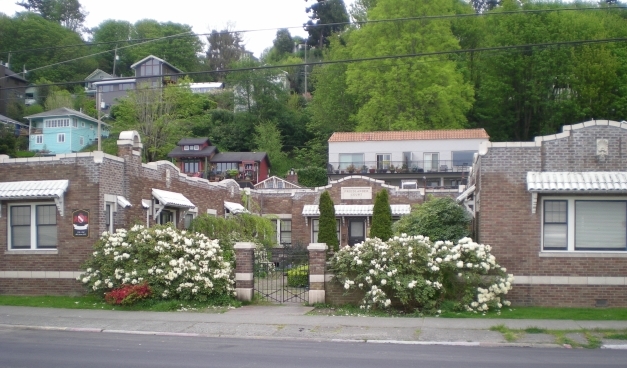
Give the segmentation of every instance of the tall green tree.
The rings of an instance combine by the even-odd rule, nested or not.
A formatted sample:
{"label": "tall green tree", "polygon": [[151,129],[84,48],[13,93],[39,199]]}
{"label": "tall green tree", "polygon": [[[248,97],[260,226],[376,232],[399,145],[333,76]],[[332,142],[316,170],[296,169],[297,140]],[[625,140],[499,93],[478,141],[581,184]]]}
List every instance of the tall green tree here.
{"label": "tall green tree", "polygon": [[339,241],[337,235],[337,231],[334,204],[329,193],[325,190],[320,197],[319,209],[320,213],[319,222],[318,243],[326,243],[329,249],[336,251],[339,250]]}
{"label": "tall green tree", "polygon": [[[463,128],[467,126],[466,114],[472,106],[474,95],[473,87],[465,78],[457,63],[447,56],[428,56],[430,57],[398,58],[350,63],[347,68],[347,90],[357,98],[358,110],[352,117],[356,123],[358,131],[389,130],[444,129]],[[450,19],[371,23],[351,32],[347,44],[353,59],[414,54],[437,51],[447,51],[459,49],[458,39],[452,33]],[[455,4],[453,0],[436,0],[429,2],[416,2],[412,0],[378,0],[377,5],[368,12],[368,18],[372,20],[438,15],[455,14]]]}
{"label": "tall green tree", "polygon": [[261,152],[266,152],[270,160],[272,167],[272,171],[275,175],[284,176],[290,168],[287,154],[283,150],[283,140],[276,123],[267,121],[256,124],[254,142],[256,147],[256,151]]}
{"label": "tall green tree", "polygon": [[[22,13],[12,18],[0,14],[0,50],[2,60],[6,61],[10,51],[11,68],[16,72],[27,71],[25,78],[32,82],[42,78],[56,82],[75,81],[82,80],[97,67],[95,60],[88,56],[91,52],[87,47],[67,47],[84,44],[84,42],[79,34],[68,29],[55,22],[47,20],[35,13]],[[36,50],[39,48],[45,48],[45,50]]]}
{"label": "tall green tree", "polygon": [[78,31],[82,30],[83,24],[88,13],[83,8],[78,0],[24,0],[15,4],[24,7],[27,11],[31,11],[40,14],[44,19],[56,22],[73,31]]}
{"label": "tall green tree", "polygon": [[[312,0],[312,5],[305,9],[309,15],[310,20],[304,24],[305,30],[308,32],[309,36],[307,41],[308,45],[321,49],[328,44],[328,38],[334,33],[340,32],[347,27],[347,24],[341,24],[349,21],[349,17],[343,0]],[[326,27],[325,24],[331,24]]]}
{"label": "tall green tree", "polygon": [[58,90],[51,93],[46,99],[44,106],[47,111],[65,107],[66,108],[74,109],[75,102],[73,96],[69,91],[65,90]]}
{"label": "tall green tree", "polygon": [[[241,36],[239,33],[231,31],[230,26],[220,31],[212,30],[210,35],[207,36],[208,47],[206,55],[207,65],[208,69],[212,71],[216,71],[228,69],[230,65],[240,59],[245,50]],[[223,73],[214,74],[218,80],[225,80],[227,74]]]}
{"label": "tall green tree", "polygon": [[372,225],[370,231],[370,238],[376,237],[384,241],[386,241],[391,238],[393,234],[392,229],[392,217],[391,208],[389,202],[388,190],[383,189],[376,194],[373,210]]}

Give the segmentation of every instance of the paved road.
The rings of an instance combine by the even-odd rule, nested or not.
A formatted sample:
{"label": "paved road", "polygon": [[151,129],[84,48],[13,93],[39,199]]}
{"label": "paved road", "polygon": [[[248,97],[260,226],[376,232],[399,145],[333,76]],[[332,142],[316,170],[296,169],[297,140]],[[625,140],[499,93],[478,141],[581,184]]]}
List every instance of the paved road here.
{"label": "paved road", "polygon": [[449,346],[425,346],[390,344],[369,344],[361,342],[326,342],[282,340],[182,337],[79,332],[19,330],[0,328],[0,368],[29,367],[62,368],[159,367],[291,367],[314,368],[333,367],[358,368],[403,367],[476,368],[549,368],[553,367],[588,368],[625,367],[627,352],[615,350],[557,349],[532,349],[508,347],[496,348]]}

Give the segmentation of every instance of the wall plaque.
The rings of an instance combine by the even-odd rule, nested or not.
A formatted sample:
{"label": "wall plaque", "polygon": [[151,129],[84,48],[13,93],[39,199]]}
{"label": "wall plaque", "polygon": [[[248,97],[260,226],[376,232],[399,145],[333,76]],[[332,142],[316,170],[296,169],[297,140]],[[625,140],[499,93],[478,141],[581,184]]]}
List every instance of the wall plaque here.
{"label": "wall plaque", "polygon": [[73,223],[73,237],[89,237],[89,210],[75,210],[72,215]]}
{"label": "wall plaque", "polygon": [[341,187],[341,200],[372,200],[372,187]]}

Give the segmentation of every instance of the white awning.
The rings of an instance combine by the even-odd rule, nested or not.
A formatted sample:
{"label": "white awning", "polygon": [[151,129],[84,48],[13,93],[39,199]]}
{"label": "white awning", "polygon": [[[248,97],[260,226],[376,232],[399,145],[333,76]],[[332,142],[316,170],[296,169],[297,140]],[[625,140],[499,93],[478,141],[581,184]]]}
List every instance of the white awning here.
{"label": "white awning", "polygon": [[27,181],[5,182],[0,183],[0,201],[5,200],[24,200],[47,199],[54,199],[60,214],[62,217],[64,215],[63,204],[64,195],[69,185],[69,180],[42,180],[40,181]]}
{"label": "white awning", "polygon": [[476,187],[477,186],[473,185],[469,187],[456,198],[456,201],[459,203],[464,201],[475,191]]}
{"label": "white awning", "polygon": [[149,209],[151,206],[151,200],[143,199],[141,200],[142,206],[145,209]]}
{"label": "white awning", "polygon": [[117,196],[117,201],[118,205],[124,208],[132,207],[132,205],[125,197],[121,196]]}
{"label": "white awning", "polygon": [[235,214],[244,213],[248,213],[248,209],[247,211],[241,204],[237,203],[224,201],[224,206],[230,213]]}
{"label": "white awning", "polygon": [[608,192],[613,193],[618,192],[622,193],[627,191],[627,172],[527,172],[527,188],[529,192],[544,193],[563,193],[567,192],[571,193],[578,192]]}
{"label": "white awning", "polygon": [[[334,205],[335,215],[338,216],[373,216],[373,209],[374,205]],[[393,216],[399,216],[411,213],[411,205],[407,204],[396,204],[394,205],[390,205],[391,211]],[[318,217],[320,214],[318,205],[305,205],[303,208],[302,215],[308,217]]]}
{"label": "white awning", "polygon": [[176,207],[181,208],[186,208],[188,209],[196,207],[192,202],[180,193],[173,192],[162,190],[156,189],[152,189],[152,195],[159,201],[162,206]]}

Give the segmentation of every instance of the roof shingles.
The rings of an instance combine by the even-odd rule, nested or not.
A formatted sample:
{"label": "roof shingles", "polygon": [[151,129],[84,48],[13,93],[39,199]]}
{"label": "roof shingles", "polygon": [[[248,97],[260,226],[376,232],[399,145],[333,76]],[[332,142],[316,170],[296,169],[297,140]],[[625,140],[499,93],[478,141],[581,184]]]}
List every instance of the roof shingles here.
{"label": "roof shingles", "polygon": [[379,141],[423,140],[448,139],[489,139],[489,135],[482,127],[477,129],[438,130],[408,131],[387,131],[365,132],[336,132],[329,138],[328,142],[356,142]]}

